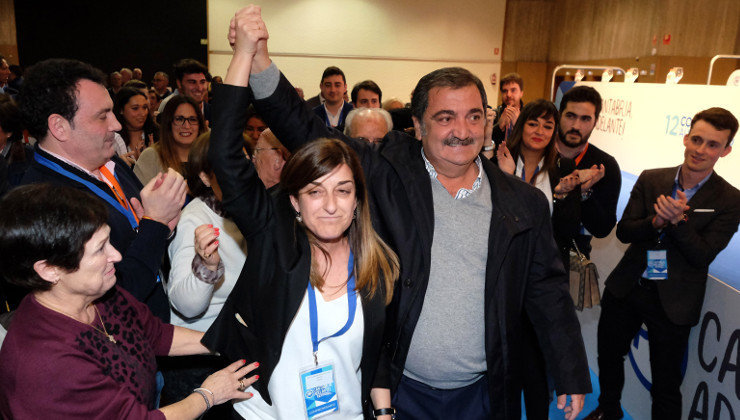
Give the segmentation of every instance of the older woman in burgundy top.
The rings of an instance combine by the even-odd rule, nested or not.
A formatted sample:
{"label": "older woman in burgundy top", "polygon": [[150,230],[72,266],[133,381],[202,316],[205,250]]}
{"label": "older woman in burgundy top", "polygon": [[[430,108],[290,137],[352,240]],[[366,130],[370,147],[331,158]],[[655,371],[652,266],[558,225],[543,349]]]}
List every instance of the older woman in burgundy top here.
{"label": "older woman in burgundy top", "polygon": [[159,409],[155,409],[155,356],[207,353],[207,349],[199,343],[202,333],[162,323],[141,303],[124,290],[115,287],[115,264],[122,256],[110,245],[105,206],[82,192],[68,188],[39,184],[19,188],[8,194],[0,203],[0,262],[3,277],[8,281],[31,289],[16,311],[0,354],[0,417],[18,419],[44,418],[63,419],[194,419],[214,405],[236,398],[247,398],[251,396],[243,391],[257,378],[244,378],[255,366],[239,361],[209,376],[200,387],[182,401]]}

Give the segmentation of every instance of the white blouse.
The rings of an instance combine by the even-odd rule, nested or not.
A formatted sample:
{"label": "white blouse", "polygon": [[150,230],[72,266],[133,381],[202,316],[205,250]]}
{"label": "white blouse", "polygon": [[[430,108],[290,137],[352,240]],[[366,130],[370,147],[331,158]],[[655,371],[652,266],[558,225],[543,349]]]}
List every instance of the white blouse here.
{"label": "white blouse", "polygon": [[[305,368],[314,367],[313,354],[309,323],[308,295],[306,292],[298,311],[289,328],[283,345],[280,359],[271,377],[268,388],[273,404],[269,406],[252,386],[247,390],[255,395],[250,399],[234,404],[235,410],[246,419],[294,420],[306,418],[300,374]],[[317,356],[319,365],[331,363],[334,368],[339,411],[323,417],[322,419],[362,420],[361,383],[361,366],[364,326],[361,300],[358,293],[354,322],[348,331],[341,336],[329,338],[319,344]],[[346,295],[326,302],[320,292],[316,290],[316,299],[318,318],[318,339],[337,333],[348,320],[348,301]]]}

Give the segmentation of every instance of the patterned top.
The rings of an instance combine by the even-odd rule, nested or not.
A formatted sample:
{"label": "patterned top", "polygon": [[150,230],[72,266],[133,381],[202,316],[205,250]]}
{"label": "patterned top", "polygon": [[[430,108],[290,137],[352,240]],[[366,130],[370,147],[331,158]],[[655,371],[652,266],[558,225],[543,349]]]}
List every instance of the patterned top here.
{"label": "patterned top", "polygon": [[[115,287],[95,303],[106,329],[118,343],[112,343],[101,331],[41,305],[32,294],[26,296],[17,310],[0,354],[0,417],[19,419],[43,418],[66,419],[78,418],[95,419],[164,419],[164,414],[154,409],[156,355],[167,355],[171,346],[174,328],[153,316],[145,305],[137,301],[125,290]],[[98,318],[91,324],[100,329]]]}
{"label": "patterned top", "polygon": [[[483,169],[482,166],[482,162],[480,156],[477,156],[475,162],[478,167],[478,174],[473,184],[471,189],[464,188],[460,188],[457,192],[454,198],[455,200],[462,199],[468,197],[471,193],[475,191],[480,187],[481,183],[481,178]],[[431,179],[438,181],[438,174],[433,166],[426,157],[422,147],[421,151],[421,155],[424,161],[426,170],[429,174]]]}

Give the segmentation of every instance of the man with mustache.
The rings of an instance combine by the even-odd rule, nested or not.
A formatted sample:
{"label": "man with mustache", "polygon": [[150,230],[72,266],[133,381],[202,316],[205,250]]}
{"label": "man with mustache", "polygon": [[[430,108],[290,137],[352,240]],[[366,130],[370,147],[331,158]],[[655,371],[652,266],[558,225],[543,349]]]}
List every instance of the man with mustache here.
{"label": "man with mustache", "polygon": [[652,383],[652,419],[681,419],[681,398],[682,366],[691,328],[698,323],[704,298],[709,265],[726,246],[737,230],[740,219],[740,191],[715,173],[713,168],[717,161],[731,152],[731,142],[738,129],[738,120],[724,108],[710,108],[695,115],[683,143],[685,148],[683,164],[677,167],[646,170],[638,178],[617,228],[617,236],[622,242],[630,244],[622,259],[606,280],[598,331],[598,361],[601,390],[598,408],[587,416],[586,420],[613,420],[623,418],[620,402],[624,379],[624,356],[628,353],[631,342],[644,322],[648,328]]}
{"label": "man with mustache", "polygon": [[52,59],[37,63],[27,71],[20,106],[30,134],[38,140],[34,150],[34,159],[22,180],[21,184],[48,183],[78,188],[91,194],[91,199],[101,200],[108,208],[108,221],[111,243],[124,257],[116,266],[117,283],[148,306],[155,315],[168,322],[170,313],[159,272],[167,246],[167,239],[177,223],[185,197],[186,183],[180,174],[171,169],[165,176],[161,175],[143,187],[127,164],[114,153],[114,133],[122,128],[113,112],[113,103],[104,86],[104,75],[92,66],[76,60]]}
{"label": "man with mustache", "polygon": [[[471,420],[520,418],[522,379],[527,361],[522,356],[521,324],[525,310],[532,321],[553,374],[559,405],[569,420],[576,418],[591,387],[580,328],[567,287],[567,278],[554,243],[549,208],[543,194],[531,186],[503,173],[490,160],[480,158],[486,127],[486,92],[479,78],[461,67],[441,68],[422,77],[413,90],[411,108],[416,139],[400,131],[388,131],[380,145],[341,136],[360,157],[368,184],[374,228],[399,256],[401,271],[386,318],[386,337],[380,350],[383,363],[373,379],[373,387],[391,389],[394,402],[372,407],[365,400],[366,415],[386,419],[398,409],[398,418],[430,420],[456,418]],[[292,149],[316,138],[340,136],[305,106],[292,87],[267,54],[267,39],[259,7],[251,6],[236,13],[228,36],[232,44],[245,28],[254,27],[256,44],[243,51],[237,48],[230,69],[251,60],[251,74],[240,74],[239,81],[250,86],[256,109],[285,145]],[[220,104],[249,99],[250,89],[226,82],[215,91]],[[567,407],[566,394],[573,395]]]}
{"label": "man with mustache", "polygon": [[581,186],[581,218],[582,224],[580,234],[575,239],[580,251],[589,257],[591,249],[591,237],[603,238],[609,234],[616,223],[616,211],[621,185],[621,172],[617,162],[610,154],[587,142],[597,122],[602,106],[601,96],[594,88],[586,86],[578,86],[569,90],[561,99],[559,134],[556,144],[560,155],[575,160],[576,169],[593,169],[596,174]]}

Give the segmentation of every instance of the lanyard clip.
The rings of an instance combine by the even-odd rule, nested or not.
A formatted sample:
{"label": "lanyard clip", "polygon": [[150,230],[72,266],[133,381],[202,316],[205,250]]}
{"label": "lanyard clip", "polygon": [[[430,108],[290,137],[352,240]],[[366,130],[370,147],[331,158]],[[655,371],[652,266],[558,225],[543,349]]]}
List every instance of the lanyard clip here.
{"label": "lanyard clip", "polygon": [[314,362],[316,367],[318,365],[317,352],[313,352]]}

